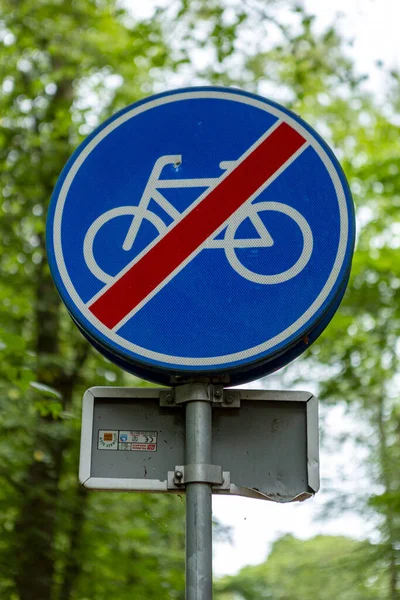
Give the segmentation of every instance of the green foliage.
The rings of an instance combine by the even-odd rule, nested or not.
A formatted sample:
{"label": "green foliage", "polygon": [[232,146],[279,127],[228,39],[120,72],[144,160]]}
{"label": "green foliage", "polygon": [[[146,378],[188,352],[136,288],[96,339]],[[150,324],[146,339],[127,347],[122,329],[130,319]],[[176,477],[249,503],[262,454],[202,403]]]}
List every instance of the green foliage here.
{"label": "green foliage", "polygon": [[332,28],[318,34],[313,20],[298,3],[281,0],[174,0],[164,9],[156,9],[151,19],[138,19],[114,0],[75,0],[65,3],[58,0],[0,0],[0,273],[0,597],[8,600],[100,600],[111,597],[183,598],[183,509],[181,498],[112,494],[86,494],[77,483],[81,393],[90,385],[140,384],[91,350],[62,307],[51,280],[45,257],[45,216],[50,195],[61,170],[76,146],[99,122],[117,110],[154,90],[187,84],[209,83],[240,86],[279,99],[315,126],[335,148],[348,176],[358,211],[359,231],[351,281],[341,308],[319,341],[282,376],[291,384],[311,379],[318,382],[324,402],[345,401],[372,434],[359,442],[369,451],[373,483],[370,497],[360,499],[359,508],[380,516],[381,539],[375,546],[342,538],[319,537],[304,543],[287,536],[276,543],[266,564],[246,568],[235,578],[227,578],[218,585],[227,598],[238,592],[246,599],[274,597],[290,600],[311,595],[318,599],[399,598],[400,482],[400,408],[398,390],[400,321],[399,294],[400,284],[398,211],[400,206],[399,125],[395,115],[400,103],[399,74],[392,73],[389,99],[382,107],[362,88],[363,78],[355,75],[338,33]]}
{"label": "green foliage", "polygon": [[128,592],[136,597],[179,598],[184,598],[184,586],[182,554],[184,543],[184,500],[180,497],[157,497],[151,494],[145,495],[132,494],[127,498],[122,494],[91,494],[90,501],[93,518],[85,524],[84,543],[81,550],[83,569],[77,585],[76,597],[106,599],[112,594],[122,596]]}
{"label": "green foliage", "polygon": [[317,600],[330,600],[335,597],[345,600],[379,600],[387,597],[382,575],[376,567],[374,547],[367,542],[359,542],[344,537],[332,536],[319,536],[306,541],[299,540],[287,534],[274,543],[270,554],[266,562],[256,566],[245,567],[236,576],[223,578],[219,581],[217,598],[224,600],[239,598],[246,600],[301,600],[309,596]]}

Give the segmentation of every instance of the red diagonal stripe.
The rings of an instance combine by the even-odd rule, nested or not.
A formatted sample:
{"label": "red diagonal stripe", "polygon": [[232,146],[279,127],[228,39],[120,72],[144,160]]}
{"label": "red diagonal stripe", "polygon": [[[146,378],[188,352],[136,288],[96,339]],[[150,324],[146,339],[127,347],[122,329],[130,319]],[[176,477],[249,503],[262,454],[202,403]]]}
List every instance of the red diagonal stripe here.
{"label": "red diagonal stripe", "polygon": [[295,130],[286,123],[282,123],[241,162],[233,171],[205,196],[201,202],[197,205],[163,237],[136,263],[99,297],[90,307],[90,311],[105,325],[110,329],[114,327],[140,303],[194,252],[251,196],[305,143],[305,139]]}

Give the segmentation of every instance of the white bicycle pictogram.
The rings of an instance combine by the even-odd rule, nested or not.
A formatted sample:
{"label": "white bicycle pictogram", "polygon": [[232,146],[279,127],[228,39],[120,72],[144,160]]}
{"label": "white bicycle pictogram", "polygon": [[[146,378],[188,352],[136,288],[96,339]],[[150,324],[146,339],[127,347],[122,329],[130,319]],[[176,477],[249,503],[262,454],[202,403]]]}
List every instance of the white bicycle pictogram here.
{"label": "white bicycle pictogram", "polygon": [[[268,201],[253,203],[258,194],[250,202],[246,202],[228,219],[223,239],[209,239],[202,248],[212,249],[223,248],[227,259],[232,268],[245,279],[261,284],[277,284],[291,279],[300,273],[306,266],[311,256],[313,248],[313,237],[311,229],[307,221],[300,212],[285,203]],[[158,158],[155,163],[138,205],[116,207],[100,215],[90,226],[85,236],[83,248],[85,262],[95,277],[107,284],[112,282],[115,277],[102,269],[95,258],[93,249],[96,236],[102,227],[111,220],[126,215],[133,217],[121,247],[124,251],[131,251],[143,221],[147,219],[156,229],[160,238],[180,218],[181,214],[159,190],[177,188],[213,188],[221,178],[175,179],[159,179],[163,168],[168,165],[178,166],[182,163],[182,155],[166,155]],[[264,211],[273,211],[283,213],[293,220],[300,229],[303,240],[303,247],[299,257],[290,268],[276,274],[260,274],[249,269],[239,259],[236,251],[240,249],[267,248],[275,244],[260,215]],[[238,230],[246,219],[250,219],[257,236],[252,238],[236,238]],[[155,201],[164,212],[174,221],[167,225],[162,218],[149,209],[150,200]],[[223,171],[234,169],[236,161],[222,161],[219,165]]]}

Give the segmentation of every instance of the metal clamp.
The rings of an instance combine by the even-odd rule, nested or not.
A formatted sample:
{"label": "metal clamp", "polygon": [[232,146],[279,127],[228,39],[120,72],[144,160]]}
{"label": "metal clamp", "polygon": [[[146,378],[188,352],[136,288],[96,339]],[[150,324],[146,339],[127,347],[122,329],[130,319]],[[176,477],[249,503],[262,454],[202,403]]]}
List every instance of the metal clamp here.
{"label": "metal clamp", "polygon": [[240,408],[240,403],[241,395],[240,390],[224,389],[223,385],[214,385],[197,382],[183,385],[160,391],[160,407],[176,407],[181,406],[188,402],[195,401],[200,401],[211,402],[213,407],[232,408]]}
{"label": "metal clamp", "polygon": [[188,465],[179,465],[175,467],[174,471],[168,471],[168,489],[178,489],[189,483],[207,483],[219,489],[230,489],[230,472],[222,472],[222,467],[220,466],[205,464],[192,464]]}
{"label": "metal clamp", "polygon": [[184,404],[188,402],[195,401],[202,401],[211,402],[213,395],[213,386],[203,383],[192,383],[178,386],[174,389],[175,393],[175,402],[178,404]]}

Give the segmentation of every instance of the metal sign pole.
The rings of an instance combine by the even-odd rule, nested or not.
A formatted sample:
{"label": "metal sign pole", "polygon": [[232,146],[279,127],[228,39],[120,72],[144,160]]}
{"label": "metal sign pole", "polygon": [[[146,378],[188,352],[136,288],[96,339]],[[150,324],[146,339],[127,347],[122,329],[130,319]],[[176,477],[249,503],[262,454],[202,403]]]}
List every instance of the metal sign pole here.
{"label": "metal sign pole", "polygon": [[[212,484],[202,481],[186,482],[186,600],[210,600],[212,596]],[[191,468],[194,473],[198,471],[199,475],[194,479],[202,479],[200,472],[203,466],[205,474],[211,462],[211,441],[212,403],[208,392],[207,398],[196,400],[188,400],[186,406],[186,469]]]}

